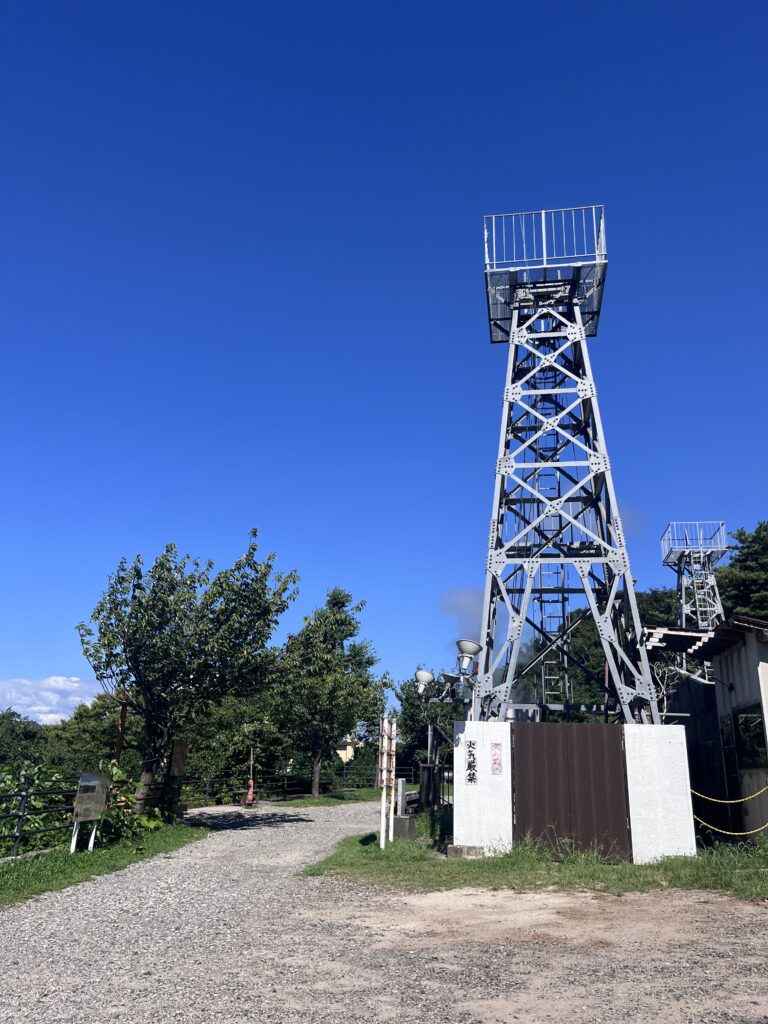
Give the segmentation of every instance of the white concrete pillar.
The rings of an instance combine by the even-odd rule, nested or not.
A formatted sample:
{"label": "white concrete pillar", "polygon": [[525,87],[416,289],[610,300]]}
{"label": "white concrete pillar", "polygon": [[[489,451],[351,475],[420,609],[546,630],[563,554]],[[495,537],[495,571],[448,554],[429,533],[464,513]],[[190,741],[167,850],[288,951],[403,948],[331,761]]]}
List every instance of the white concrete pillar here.
{"label": "white concrete pillar", "polygon": [[454,729],[454,845],[458,847],[477,847],[488,853],[502,852],[512,847],[512,771],[511,722],[456,722]]}
{"label": "white concrete pillar", "polygon": [[642,725],[624,725],[624,736],[633,861],[638,864],[652,863],[666,856],[696,856],[696,846],[684,726],[677,725]]}

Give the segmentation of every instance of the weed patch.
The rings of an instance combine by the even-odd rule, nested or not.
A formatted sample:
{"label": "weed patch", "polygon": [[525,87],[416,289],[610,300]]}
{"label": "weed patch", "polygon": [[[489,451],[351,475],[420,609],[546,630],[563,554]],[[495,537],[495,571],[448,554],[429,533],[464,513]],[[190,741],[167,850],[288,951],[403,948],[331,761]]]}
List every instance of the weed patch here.
{"label": "weed patch", "polygon": [[533,842],[524,842],[508,852],[476,860],[446,859],[423,840],[414,842],[399,839],[380,851],[376,833],[344,839],[330,857],[304,871],[309,875],[331,874],[412,891],[428,891],[467,887],[529,891],[548,889],[570,891],[589,890],[612,894],[670,888],[721,891],[749,900],[768,900],[768,842],[736,845],[720,844],[700,851],[696,858],[667,858],[653,865],[634,865],[628,862],[607,862],[596,851],[577,851],[563,844],[555,850]]}

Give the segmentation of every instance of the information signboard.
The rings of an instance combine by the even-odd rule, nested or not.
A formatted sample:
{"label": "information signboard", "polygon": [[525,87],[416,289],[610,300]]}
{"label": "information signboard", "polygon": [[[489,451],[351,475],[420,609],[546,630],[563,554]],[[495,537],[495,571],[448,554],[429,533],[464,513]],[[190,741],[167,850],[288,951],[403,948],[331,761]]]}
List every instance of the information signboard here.
{"label": "information signboard", "polygon": [[74,822],[77,824],[88,821],[98,821],[103,814],[106,807],[110,784],[110,778],[104,773],[96,771],[81,774],[74,804]]}

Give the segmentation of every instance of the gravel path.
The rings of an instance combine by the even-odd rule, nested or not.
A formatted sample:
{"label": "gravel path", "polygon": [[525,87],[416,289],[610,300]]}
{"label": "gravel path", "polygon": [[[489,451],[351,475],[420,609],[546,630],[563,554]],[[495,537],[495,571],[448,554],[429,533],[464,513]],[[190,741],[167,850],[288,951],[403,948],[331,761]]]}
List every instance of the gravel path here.
{"label": "gravel path", "polygon": [[327,878],[297,878],[296,871],[329,852],[340,837],[377,827],[376,804],[352,804],[329,808],[229,812],[234,827],[181,850],[0,912],[0,1022],[39,1024],[130,1022],[136,1024],[257,1022],[261,1024],[381,1024],[503,1024],[554,1021],[572,1024],[676,1022],[755,1024],[768,1021],[768,914],[765,909],[710,894],[653,893],[615,898],[588,894],[456,892],[403,896]]}

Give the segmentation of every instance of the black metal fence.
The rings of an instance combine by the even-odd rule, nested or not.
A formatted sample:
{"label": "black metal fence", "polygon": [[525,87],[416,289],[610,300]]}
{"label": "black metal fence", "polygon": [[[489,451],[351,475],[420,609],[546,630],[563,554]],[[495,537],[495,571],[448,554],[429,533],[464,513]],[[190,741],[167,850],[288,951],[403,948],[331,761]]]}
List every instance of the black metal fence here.
{"label": "black metal fence", "polygon": [[[77,791],[77,784],[71,785],[67,779],[59,787],[37,787],[31,776],[24,776],[19,790],[0,793],[0,829],[5,829],[0,835],[0,856],[17,856],[31,849],[43,847],[52,834],[72,829],[73,802]],[[64,815],[67,820],[62,822]]]}
{"label": "black metal fence", "polygon": [[419,802],[422,809],[435,809],[453,805],[453,767],[431,764],[421,764],[419,772]]}

